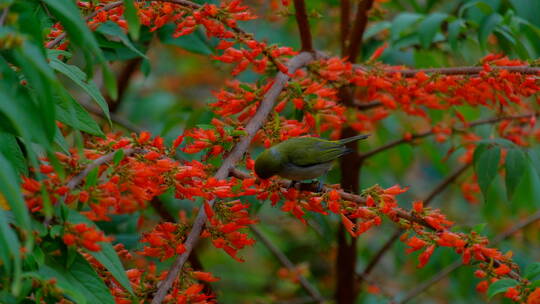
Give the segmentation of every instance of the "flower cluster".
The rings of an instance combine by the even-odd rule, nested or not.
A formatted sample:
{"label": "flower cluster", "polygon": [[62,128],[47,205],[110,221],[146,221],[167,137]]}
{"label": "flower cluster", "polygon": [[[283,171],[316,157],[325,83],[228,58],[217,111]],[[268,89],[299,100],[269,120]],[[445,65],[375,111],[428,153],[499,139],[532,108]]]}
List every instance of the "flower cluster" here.
{"label": "flower cluster", "polygon": [[110,238],[104,236],[103,232],[99,231],[94,228],[83,223],[75,224],[71,224],[67,223],[63,226],[65,227],[65,231],[62,239],[65,244],[69,246],[73,246],[74,245],[86,248],[87,250],[94,251],[100,251],[101,249],[99,242],[109,242]]}

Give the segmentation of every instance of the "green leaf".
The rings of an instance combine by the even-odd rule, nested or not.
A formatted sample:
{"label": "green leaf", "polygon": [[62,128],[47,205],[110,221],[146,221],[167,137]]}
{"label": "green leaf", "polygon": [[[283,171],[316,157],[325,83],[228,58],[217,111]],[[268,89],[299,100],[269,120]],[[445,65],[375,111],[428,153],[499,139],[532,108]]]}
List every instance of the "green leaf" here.
{"label": "green leaf", "polygon": [[458,51],[458,38],[460,33],[464,27],[465,23],[462,19],[458,19],[449,23],[448,28],[448,40],[452,49],[456,52]]}
{"label": "green leaf", "polygon": [[84,108],[76,101],[69,94],[69,93],[62,89],[62,96],[57,99],[56,105],[57,119],[61,122],[74,128],[79,130],[93,135],[100,136],[104,137],[104,134],[99,126],[96,122]]}
{"label": "green leaf", "polygon": [[134,40],[138,40],[140,31],[140,22],[137,14],[137,10],[134,5],[134,1],[132,0],[123,0],[124,6],[124,16],[128,24],[128,30],[130,34],[130,35]]}
{"label": "green leaf", "polygon": [[19,174],[28,174],[28,167],[24,156],[15,136],[11,134],[5,133],[0,132],[0,151],[4,156],[13,166]]}
{"label": "green leaf", "polygon": [[457,15],[461,18],[465,12],[466,11],[470,8],[474,7],[478,8],[485,14],[489,14],[493,12],[493,8],[487,3],[483,1],[471,1],[461,7]]}
{"label": "green leaf", "polygon": [[[87,60],[91,60],[91,58],[95,56],[98,60],[98,62],[103,62],[104,58],[102,53],[93,34],[86,24],[74,2],[70,0],[43,0],[47,5],[52,13],[58,18],[65,29],[68,35],[69,40],[83,51]],[[86,62],[89,66],[91,62]]]}
{"label": "green leaf", "polygon": [[55,70],[65,75],[84,90],[89,96],[91,96],[109,120],[110,122],[110,116],[107,102],[98,89],[93,81],[87,81],[87,77],[85,73],[76,66],[67,64],[61,61],[55,57],[49,57],[50,61],[50,66]]}
{"label": "green leaf", "polygon": [[418,26],[417,32],[418,32],[421,45],[425,48],[428,48],[431,44],[436,35],[439,30],[442,23],[448,16],[447,14],[439,13],[433,13],[426,17]]}
{"label": "green leaf", "polygon": [[510,287],[516,286],[519,283],[515,280],[511,279],[500,279],[489,286],[487,293],[488,298],[490,299],[495,295],[504,292]]}
{"label": "green leaf", "polygon": [[390,28],[392,24],[390,22],[386,21],[382,21],[374,24],[368,28],[366,30],[363,36],[363,40],[367,40],[376,35],[382,31]]}
{"label": "green leaf", "polygon": [[173,37],[175,26],[171,24],[167,24],[158,30],[158,36],[161,41],[166,44],[178,46],[186,50],[191,52],[205,55],[209,55],[213,54],[213,49],[205,35],[199,30],[197,30],[192,34],[183,36],[176,38]]}
{"label": "green leaf", "polygon": [[139,50],[135,47],[120,27],[115,23],[111,21],[106,22],[101,24],[95,31],[104,35],[108,35],[113,37],[117,37],[125,46],[143,58],[148,59],[145,54],[144,54]]}
{"label": "green leaf", "polygon": [[100,304],[114,304],[114,299],[105,283],[101,280],[92,267],[80,254],[75,251],[73,261],[68,268],[59,261],[55,260],[49,256],[46,257],[46,264],[42,265],[38,271],[43,279],[55,278],[58,286],[63,292],[77,303]]}
{"label": "green leaf", "polygon": [[523,275],[525,279],[531,280],[540,275],[540,262],[536,262],[531,264],[530,264],[526,267],[524,272]]}
{"label": "green leaf", "polygon": [[[22,269],[20,250],[20,243],[14,230],[9,225],[9,221],[6,212],[0,208],[0,260],[2,261],[2,265],[5,269],[4,273],[8,273],[8,277],[13,277],[13,289],[17,294],[20,288]],[[12,264],[12,259],[14,263]]]}
{"label": "green leaf", "polygon": [[475,171],[478,177],[478,183],[480,187],[485,199],[487,196],[487,192],[493,180],[497,174],[500,157],[501,150],[499,146],[495,146],[479,145],[476,150],[473,157],[474,161],[474,165]]}
{"label": "green leaf", "polygon": [[114,165],[118,166],[123,158],[124,158],[124,151],[123,149],[119,149],[114,155],[113,160]]}
{"label": "green leaf", "polygon": [[[104,63],[102,71],[105,87],[111,99],[116,100],[118,97],[118,91],[116,78],[114,74],[111,70],[108,64]],[[111,123],[110,120],[109,123]]]}
{"label": "green leaf", "polygon": [[66,141],[59,128],[57,128],[57,131],[55,135],[54,141],[60,148],[64,153],[69,155],[70,154],[69,150],[69,146]]}
{"label": "green leaf", "polygon": [[[23,229],[29,231],[30,229],[30,218],[28,214],[28,210],[26,204],[23,199],[21,193],[21,189],[19,183],[19,178],[17,172],[4,156],[0,153],[0,191],[4,196],[8,203],[15,218],[16,224]],[[30,237],[31,233],[26,236]]]}
{"label": "green leaf", "polygon": [[[116,252],[111,244],[107,242],[101,242],[100,245],[102,249],[101,252],[85,251],[97,259],[104,267],[108,269],[117,281],[126,289],[133,295],[133,291],[130,282],[125,272],[125,270]],[[95,228],[97,228],[95,224],[83,215],[79,213],[74,210],[69,210],[68,221],[74,223],[84,223]]]}
{"label": "green leaf", "polygon": [[499,14],[494,13],[484,18],[481,23],[480,26],[478,34],[478,39],[480,44],[484,49],[486,46],[487,38],[501,22],[502,18]]}
{"label": "green leaf", "polygon": [[422,18],[422,15],[414,13],[405,12],[400,14],[392,21],[391,32],[391,40],[394,41],[398,39],[403,31],[410,28],[417,22]]}
{"label": "green leaf", "polygon": [[511,199],[513,195],[515,190],[523,178],[524,176],[524,171],[526,168],[528,163],[526,155],[521,149],[509,149],[506,158],[505,165],[506,175],[505,180],[508,198]]}

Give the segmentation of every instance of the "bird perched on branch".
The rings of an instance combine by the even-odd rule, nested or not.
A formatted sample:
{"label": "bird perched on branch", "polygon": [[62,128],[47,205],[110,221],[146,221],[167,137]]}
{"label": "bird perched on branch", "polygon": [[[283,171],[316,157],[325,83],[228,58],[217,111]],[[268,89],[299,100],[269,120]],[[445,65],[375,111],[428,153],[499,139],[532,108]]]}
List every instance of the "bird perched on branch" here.
{"label": "bird perched on branch", "polygon": [[365,139],[370,135],[359,135],[334,141],[313,137],[300,137],[289,139],[271,147],[262,152],[256,160],[255,165],[255,172],[261,179],[266,179],[276,175],[293,181],[292,186],[299,181],[313,179],[320,177],[330,170],[333,161],[353,151],[345,146],[348,143],[360,140]]}

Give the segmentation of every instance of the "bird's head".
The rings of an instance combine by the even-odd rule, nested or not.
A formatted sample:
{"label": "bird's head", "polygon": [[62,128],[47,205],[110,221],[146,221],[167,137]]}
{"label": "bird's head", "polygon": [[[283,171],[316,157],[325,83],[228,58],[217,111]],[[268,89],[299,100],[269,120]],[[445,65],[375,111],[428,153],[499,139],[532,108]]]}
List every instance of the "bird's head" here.
{"label": "bird's head", "polygon": [[262,152],[258,157],[255,162],[255,172],[259,178],[267,179],[277,174],[282,170],[284,165],[285,165],[286,161],[281,153],[274,148],[270,148]]}

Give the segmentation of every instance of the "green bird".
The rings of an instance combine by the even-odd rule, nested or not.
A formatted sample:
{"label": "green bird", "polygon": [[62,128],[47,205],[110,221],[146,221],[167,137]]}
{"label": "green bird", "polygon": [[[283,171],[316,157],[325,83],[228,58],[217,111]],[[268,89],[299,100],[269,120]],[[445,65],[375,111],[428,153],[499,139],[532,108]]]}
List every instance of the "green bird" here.
{"label": "green bird", "polygon": [[266,179],[276,175],[293,181],[292,186],[298,181],[313,179],[323,175],[329,171],[332,166],[332,162],[346,154],[353,151],[345,146],[345,144],[360,140],[365,139],[370,135],[359,135],[334,141],[313,137],[299,137],[290,139],[282,142],[267,149],[260,154],[256,160],[255,165],[255,172],[261,179]]}

